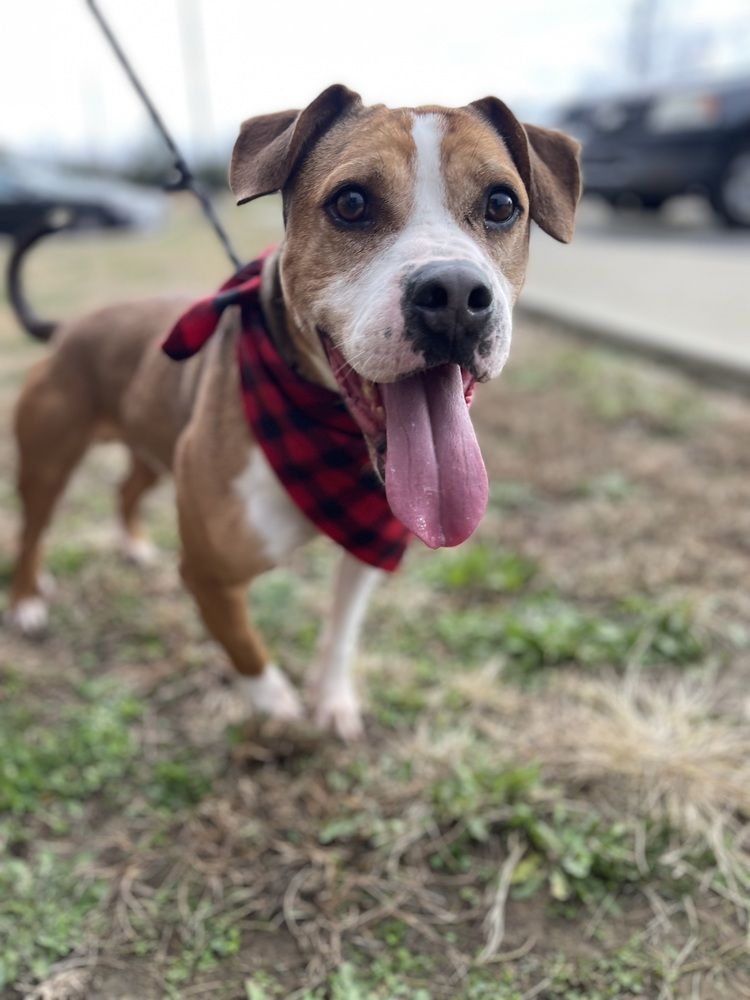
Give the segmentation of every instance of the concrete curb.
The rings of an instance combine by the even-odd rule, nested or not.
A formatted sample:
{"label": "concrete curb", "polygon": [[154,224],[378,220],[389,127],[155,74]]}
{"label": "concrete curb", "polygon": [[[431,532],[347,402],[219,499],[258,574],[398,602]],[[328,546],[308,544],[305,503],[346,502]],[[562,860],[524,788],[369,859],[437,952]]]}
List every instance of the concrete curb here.
{"label": "concrete curb", "polygon": [[623,351],[648,357],[656,361],[679,369],[700,380],[746,394],[750,392],[750,352],[746,359],[719,342],[708,347],[703,344],[679,342],[674,330],[661,330],[657,324],[644,324],[639,328],[618,318],[605,310],[580,306],[572,308],[554,295],[546,295],[537,291],[524,291],[515,309],[521,317],[552,322],[566,332],[592,341],[604,343]]}

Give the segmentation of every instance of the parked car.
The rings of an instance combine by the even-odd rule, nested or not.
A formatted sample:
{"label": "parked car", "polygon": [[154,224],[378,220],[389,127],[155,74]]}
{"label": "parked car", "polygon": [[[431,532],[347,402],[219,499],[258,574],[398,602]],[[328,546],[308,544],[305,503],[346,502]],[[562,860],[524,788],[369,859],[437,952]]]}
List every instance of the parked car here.
{"label": "parked car", "polygon": [[583,143],[584,192],[600,195],[613,205],[640,205],[643,209],[657,210],[671,195],[703,193],[730,226],[750,227],[750,77],[712,84],[676,86],[614,98],[580,101],[566,108],[559,125]]}
{"label": "parked car", "polygon": [[0,233],[19,237],[43,224],[50,212],[62,213],[65,218],[65,228],[119,228],[150,229],[159,224],[163,217],[164,196],[161,192],[118,181],[78,174],[22,157],[0,153]]}
{"label": "parked car", "polygon": [[161,191],[143,188],[128,183],[71,173],[27,159],[0,153],[0,233],[11,237],[13,242],[6,266],[6,283],[7,293],[21,324],[32,336],[45,341],[53,334],[56,324],[38,317],[25,297],[22,276],[23,263],[30,250],[41,240],[62,230],[100,229],[105,228],[152,229],[163,220],[165,196]]}

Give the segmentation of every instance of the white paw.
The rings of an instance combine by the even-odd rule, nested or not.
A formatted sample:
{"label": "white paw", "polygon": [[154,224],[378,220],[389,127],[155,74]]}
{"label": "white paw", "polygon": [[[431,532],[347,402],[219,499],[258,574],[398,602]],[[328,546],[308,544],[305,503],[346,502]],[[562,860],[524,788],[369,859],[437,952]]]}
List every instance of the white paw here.
{"label": "white paw", "polygon": [[6,614],[6,621],[10,626],[27,635],[38,633],[46,627],[48,620],[48,613],[45,601],[39,595],[22,599],[8,610]]}
{"label": "white paw", "polygon": [[254,710],[279,720],[292,721],[300,719],[303,714],[302,705],[294,688],[283,672],[274,664],[268,664],[260,677],[242,677],[239,682],[246,697]]}
{"label": "white paw", "polygon": [[156,562],[157,554],[157,550],[151,542],[144,538],[132,536],[124,533],[120,536],[119,543],[120,551],[127,560],[138,566],[145,567],[151,566]]}
{"label": "white paw", "polygon": [[355,691],[351,684],[328,691],[320,690],[316,699],[315,722],[322,729],[332,732],[345,742],[352,742],[360,739],[364,735],[364,731],[359,700]]}

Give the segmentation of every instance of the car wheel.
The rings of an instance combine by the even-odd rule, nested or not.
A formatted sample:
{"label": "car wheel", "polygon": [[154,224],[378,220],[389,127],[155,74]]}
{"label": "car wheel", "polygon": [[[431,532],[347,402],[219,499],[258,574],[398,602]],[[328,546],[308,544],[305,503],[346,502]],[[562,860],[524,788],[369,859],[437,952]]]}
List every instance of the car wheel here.
{"label": "car wheel", "polygon": [[713,205],[728,225],[735,227],[750,227],[750,147],[744,147],[731,155],[723,171],[712,198]]}
{"label": "car wheel", "polygon": [[640,208],[644,211],[655,213],[661,210],[666,200],[666,198],[659,196],[640,195]]}

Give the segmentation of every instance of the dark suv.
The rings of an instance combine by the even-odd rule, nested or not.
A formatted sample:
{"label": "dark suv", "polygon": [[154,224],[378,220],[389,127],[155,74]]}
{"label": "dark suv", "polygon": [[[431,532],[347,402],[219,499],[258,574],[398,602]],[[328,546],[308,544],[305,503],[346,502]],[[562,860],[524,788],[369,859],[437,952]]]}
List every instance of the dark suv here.
{"label": "dark suv", "polygon": [[638,205],[646,209],[657,209],[672,195],[701,192],[730,226],[750,227],[750,77],[706,85],[677,86],[615,98],[582,101],[567,107],[559,126],[583,142],[584,192],[600,195],[615,206]]}

